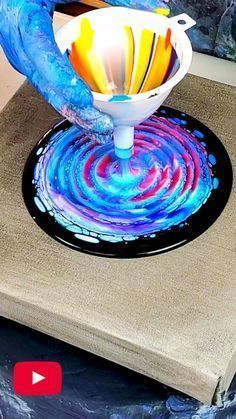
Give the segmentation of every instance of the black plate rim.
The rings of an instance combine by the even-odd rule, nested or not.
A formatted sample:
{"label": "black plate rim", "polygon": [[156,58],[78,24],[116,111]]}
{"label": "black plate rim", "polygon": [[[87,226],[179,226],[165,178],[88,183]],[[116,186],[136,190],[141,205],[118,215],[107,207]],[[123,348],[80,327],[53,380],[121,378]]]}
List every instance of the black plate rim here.
{"label": "black plate rim", "polygon": [[[171,229],[156,233],[158,237],[152,239],[148,238],[142,237],[137,240],[119,243],[112,243],[103,241],[99,245],[83,241],[77,238],[72,241],[73,236],[55,222],[50,215],[41,212],[32,201],[33,194],[28,191],[33,191],[32,178],[32,172],[38,157],[35,151],[40,148],[41,144],[48,141],[53,133],[62,129],[69,128],[73,125],[69,121],[65,120],[60,121],[44,134],[33,149],[27,159],[24,169],[22,179],[22,194],[27,209],[29,213],[38,226],[48,235],[61,244],[65,245],[70,248],[91,255],[101,257],[121,259],[128,259],[144,257],[148,257],[164,253],[179,248],[196,239],[209,229],[217,220],[222,213],[229,199],[231,193],[233,181],[233,170],[229,156],[224,146],[217,136],[206,126],[195,118],[185,112],[166,106],[161,106],[153,115],[166,117],[160,112],[165,111],[172,114],[169,118],[185,116],[191,124],[196,126],[207,135],[208,140],[212,146],[215,142],[220,149],[216,153],[225,157],[216,163],[224,168],[222,175],[223,179],[221,190],[223,199],[217,199],[216,202],[211,202],[218,191],[213,190],[211,195],[207,201],[208,205],[204,204],[197,212],[186,219],[184,223],[191,223],[191,229],[188,224],[187,231],[187,238],[185,237],[186,227],[180,229],[179,226],[172,227]],[[210,204],[215,211],[210,218],[204,217]],[[161,240],[163,244],[162,247],[154,246]],[[204,223],[198,223],[199,218],[203,219]],[[226,188],[222,187],[226,179]],[[55,229],[58,230],[58,234],[53,233]],[[169,238],[165,239],[167,232],[168,231]],[[111,248],[115,248],[116,251],[111,252]],[[149,250],[150,243],[154,245]],[[64,237],[60,237],[60,230]],[[97,247],[102,247],[101,252]],[[148,240],[148,246],[144,243]],[[31,176],[29,176],[29,170],[30,168]],[[211,149],[211,154],[215,154]],[[47,227],[50,223],[50,228]],[[68,236],[68,241],[65,237]],[[216,205],[217,203],[222,205]]]}

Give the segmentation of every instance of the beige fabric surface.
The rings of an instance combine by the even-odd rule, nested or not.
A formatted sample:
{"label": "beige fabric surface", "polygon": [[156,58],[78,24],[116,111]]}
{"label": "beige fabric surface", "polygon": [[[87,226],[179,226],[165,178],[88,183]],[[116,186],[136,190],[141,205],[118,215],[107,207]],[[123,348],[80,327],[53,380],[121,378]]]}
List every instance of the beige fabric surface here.
{"label": "beige fabric surface", "polygon": [[[1,215],[0,276],[0,315],[12,319],[145,374],[208,403],[228,386],[236,368],[236,274],[235,251],[235,187],[225,211],[210,229],[188,245],[165,254],[147,258],[128,260],[114,260],[86,255],[67,248],[46,235],[32,220],[25,207],[21,192],[22,173],[28,154],[41,136],[60,118],[28,85],[24,85],[0,115],[0,211]],[[236,128],[236,90],[232,88],[189,75],[171,94],[168,104],[191,114],[213,129],[225,145],[235,168],[236,154],[235,138]]]}

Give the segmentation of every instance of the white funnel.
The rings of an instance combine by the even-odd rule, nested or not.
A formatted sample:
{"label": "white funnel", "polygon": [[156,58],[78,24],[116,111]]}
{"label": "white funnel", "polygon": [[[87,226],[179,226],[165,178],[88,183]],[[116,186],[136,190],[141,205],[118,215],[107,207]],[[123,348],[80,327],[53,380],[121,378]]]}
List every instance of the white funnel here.
{"label": "white funnel", "polygon": [[194,25],[195,21],[185,14],[170,18],[165,17],[154,13],[118,7],[108,7],[83,14],[71,20],[56,33],[56,40],[62,53],[68,52],[69,58],[76,72],[85,80],[92,90],[95,107],[110,115],[113,119],[115,127],[114,137],[115,147],[119,150],[132,149],[134,133],[133,127],[145,120],[159,108],[177,83],[181,81],[189,69],[192,58],[192,46],[184,31]]}

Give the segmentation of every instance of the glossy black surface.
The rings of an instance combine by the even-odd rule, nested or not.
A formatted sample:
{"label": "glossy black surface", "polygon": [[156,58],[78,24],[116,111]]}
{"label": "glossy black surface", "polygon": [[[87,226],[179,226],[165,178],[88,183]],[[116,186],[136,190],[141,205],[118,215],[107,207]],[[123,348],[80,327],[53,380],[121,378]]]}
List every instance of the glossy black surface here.
{"label": "glossy black surface", "polygon": [[[33,181],[35,177],[35,169],[40,157],[39,150],[45,150],[50,144],[51,139],[59,134],[68,132],[72,129],[70,124],[65,120],[51,130],[38,144],[32,152],[27,162],[23,177],[23,194],[26,205],[31,215],[40,227],[48,234],[60,242],[80,251],[100,256],[124,258],[147,256],[172,250],[189,242],[199,236],[213,224],[222,212],[229,198],[232,186],[232,167],[226,150],[214,133],[201,123],[192,117],[179,111],[161,106],[156,115],[174,124],[182,136],[189,135],[205,149],[200,153],[206,154],[206,159],[213,159],[215,164],[206,163],[209,167],[203,169],[211,170],[211,190],[208,197],[198,210],[172,226],[168,226],[168,220],[172,215],[177,217],[182,209],[180,204],[174,215],[165,213],[166,227],[148,234],[139,234],[134,240],[126,239],[124,235],[121,242],[112,242],[98,236],[97,244],[82,240],[74,232],[69,231],[51,215],[48,210],[41,211],[35,202],[38,187]],[[186,215],[196,203],[196,194],[191,191]],[[88,229],[85,234],[92,235],[97,234],[97,230]],[[198,165],[192,171],[202,170],[202,159]],[[180,188],[176,199],[181,199],[181,188],[177,183],[177,188]],[[163,211],[155,213],[155,217],[163,217]],[[202,182],[199,195],[204,192],[204,185]],[[195,146],[193,153],[199,152],[199,147]],[[209,187],[209,178],[206,182],[206,188]],[[177,151],[172,151],[174,158]],[[178,153],[176,157],[183,158]],[[188,164],[183,170],[188,170]],[[191,160],[195,157],[191,155]],[[127,236],[129,231],[127,227]]]}

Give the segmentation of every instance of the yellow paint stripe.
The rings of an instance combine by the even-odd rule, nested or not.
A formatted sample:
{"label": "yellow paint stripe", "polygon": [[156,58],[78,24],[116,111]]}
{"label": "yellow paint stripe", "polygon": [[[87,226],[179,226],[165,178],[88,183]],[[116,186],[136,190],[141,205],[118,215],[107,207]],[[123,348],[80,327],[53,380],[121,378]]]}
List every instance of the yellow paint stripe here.
{"label": "yellow paint stripe", "polygon": [[160,35],[157,43],[153,59],[149,73],[143,86],[142,87],[141,92],[148,91],[158,87],[162,84],[167,72],[169,65],[172,51],[172,47],[171,43],[166,44],[166,37],[161,35]]}
{"label": "yellow paint stripe", "polygon": [[131,27],[124,27],[125,30],[127,41],[125,52],[125,66],[126,64],[125,73],[125,78],[124,93],[127,94],[129,93],[131,84],[133,70],[134,62],[134,49],[135,51],[134,42],[134,38],[133,33]]}
{"label": "yellow paint stripe", "polygon": [[129,94],[134,94],[138,93],[143,82],[150,60],[150,55],[152,51],[152,48],[154,36],[154,32],[146,29],[144,29],[141,34],[141,37],[140,42],[138,47],[135,46],[135,54],[138,54],[138,58],[136,66],[133,71],[132,83],[130,89]]}
{"label": "yellow paint stripe", "polygon": [[69,57],[71,62],[74,69],[77,73],[89,86],[92,90],[93,91],[97,92],[100,90],[99,89],[88,69],[89,67],[88,59],[87,61],[84,56],[83,59],[81,56],[79,43],[77,41],[72,44],[72,46],[71,53]]}
{"label": "yellow paint stripe", "polygon": [[80,36],[72,45],[71,57],[70,58],[73,66],[78,73],[90,87],[94,91],[100,92],[105,94],[109,94],[108,83],[102,62],[94,51],[94,37],[95,33],[90,24],[88,19],[84,18],[81,23],[81,32]]}

